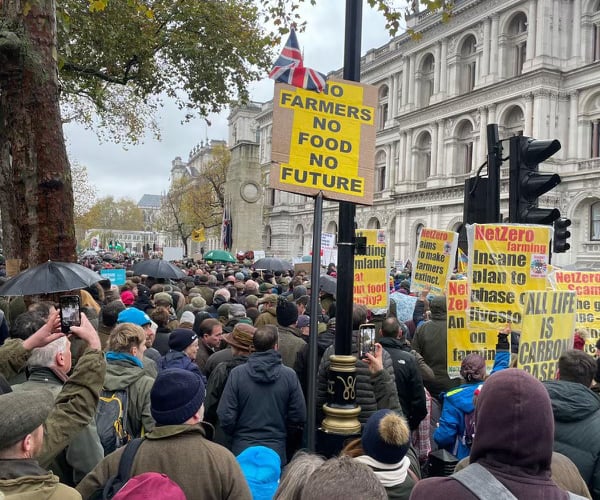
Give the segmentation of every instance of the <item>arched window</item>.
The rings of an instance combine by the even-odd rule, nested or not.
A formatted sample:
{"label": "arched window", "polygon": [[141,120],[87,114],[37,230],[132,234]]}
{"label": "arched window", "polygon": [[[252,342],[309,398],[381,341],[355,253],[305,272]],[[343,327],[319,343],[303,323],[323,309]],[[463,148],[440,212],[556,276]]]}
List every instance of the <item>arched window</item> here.
{"label": "arched window", "polygon": [[434,88],[434,77],[435,61],[432,54],[428,54],[423,60],[421,65],[420,100],[421,106],[425,107],[429,105],[431,97],[432,97]]}
{"label": "arched window", "polygon": [[388,105],[389,95],[389,91],[388,86],[384,84],[379,89],[379,98],[378,129],[383,130],[388,119],[388,114],[389,110]]}
{"label": "arched window", "polygon": [[375,217],[374,217],[370,219],[367,224],[367,229],[379,229],[381,228],[380,221]]}
{"label": "arched window", "polygon": [[462,70],[459,74],[460,81],[459,86],[461,93],[466,93],[471,91],[474,89],[477,79],[476,53],[477,45],[475,37],[472,35],[468,35],[463,42],[460,51],[460,66]]}
{"label": "arched window", "polygon": [[422,182],[427,180],[431,174],[431,150],[432,146],[431,141],[431,135],[427,132],[423,132],[420,136],[416,145],[416,163],[417,167],[416,174],[416,178],[417,182]]}
{"label": "arched window", "polygon": [[457,142],[458,152],[455,172],[458,174],[466,174],[472,171],[473,164],[473,127],[470,121],[466,120],[458,127],[457,134]]}
{"label": "arched window", "polygon": [[508,113],[507,111],[504,127],[504,137],[507,137],[519,135],[523,135],[524,125],[524,115],[522,109],[518,106],[513,106]]}
{"label": "arched window", "polygon": [[297,225],[295,231],[295,252],[294,252],[296,256],[302,256],[304,253],[304,246],[305,242],[304,229],[301,225]]}
{"label": "arched window", "polygon": [[417,247],[419,238],[422,230],[423,230],[424,226],[423,224],[419,224],[416,226],[415,237],[415,238],[413,242],[412,241],[413,249],[415,249],[416,251]]}
{"label": "arched window", "polygon": [[600,202],[596,202],[591,205],[591,214],[590,221],[591,219],[590,232],[590,240],[595,241],[600,241]]}
{"label": "arched window", "polygon": [[526,58],[527,28],[528,28],[526,15],[519,11],[511,20],[508,26],[507,38],[508,42],[507,47],[507,67],[509,72],[509,76],[517,76],[522,74],[523,65]]}
{"label": "arched window", "polygon": [[374,192],[380,192],[385,190],[386,164],[386,156],[384,151],[379,151],[376,156],[375,167],[375,177]]}
{"label": "arched window", "polygon": [[[591,32],[592,36],[591,45],[591,61],[594,62],[600,60],[600,1],[597,1],[589,6],[589,11],[583,14],[591,18],[592,27]],[[580,20],[576,20],[575,22],[580,22]]]}

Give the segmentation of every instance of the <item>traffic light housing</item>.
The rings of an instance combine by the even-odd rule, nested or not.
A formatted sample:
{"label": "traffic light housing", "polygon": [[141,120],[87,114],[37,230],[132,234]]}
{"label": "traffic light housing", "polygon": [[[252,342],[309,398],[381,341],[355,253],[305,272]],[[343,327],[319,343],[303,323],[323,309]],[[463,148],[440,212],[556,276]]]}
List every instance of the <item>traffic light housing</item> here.
{"label": "traffic light housing", "polygon": [[571,219],[561,217],[554,222],[553,249],[553,253],[564,253],[570,249],[570,245],[567,241],[571,234],[568,228],[571,224]]}
{"label": "traffic light housing", "polygon": [[464,192],[463,219],[463,223],[468,224],[472,224],[477,223],[481,224],[497,222],[490,217],[488,198],[488,178],[480,177],[471,177],[465,181]]}
{"label": "traffic light housing", "polygon": [[562,181],[558,174],[539,173],[539,164],[548,159],[562,147],[558,140],[537,140],[522,136],[514,136],[510,140],[509,206],[509,221],[513,223],[552,225],[560,216],[560,211],[555,208],[538,208],[538,198],[555,187]]}

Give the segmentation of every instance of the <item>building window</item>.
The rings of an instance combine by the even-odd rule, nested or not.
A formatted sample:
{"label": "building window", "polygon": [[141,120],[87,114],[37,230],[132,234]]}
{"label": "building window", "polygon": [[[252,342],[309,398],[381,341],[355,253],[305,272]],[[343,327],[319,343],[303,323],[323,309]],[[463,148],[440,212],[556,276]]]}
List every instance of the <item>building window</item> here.
{"label": "building window", "polygon": [[389,90],[387,85],[382,85],[379,90],[379,110],[378,125],[378,129],[381,130],[385,128],[385,124],[388,119],[388,108]]}
{"label": "building window", "polygon": [[599,135],[600,120],[596,119],[591,122],[591,145],[590,154],[591,158],[596,158],[600,156],[600,139]]}
{"label": "building window", "polygon": [[590,240],[595,241],[600,241],[600,202],[596,202],[591,205],[591,219],[590,236]]}
{"label": "building window", "polygon": [[380,192],[385,190],[386,184],[386,157],[385,152],[381,151],[376,155],[375,170],[375,179],[374,192]]}
{"label": "building window", "polygon": [[469,34],[463,42],[460,52],[460,64],[463,69],[458,76],[460,80],[458,87],[461,91],[461,93],[466,93],[472,91],[474,88],[477,80],[476,76],[477,69],[476,60],[477,56],[476,51],[477,46],[475,37]]}
{"label": "building window", "polygon": [[417,182],[422,182],[427,180],[431,174],[431,150],[432,146],[430,134],[426,132],[421,135],[417,143],[416,153],[417,155],[417,165],[416,178]]}
{"label": "building window", "polygon": [[421,66],[420,85],[420,102],[422,107],[428,106],[433,95],[434,85],[434,79],[435,61],[432,54],[428,54],[424,59]]}
{"label": "building window", "polygon": [[508,113],[507,111],[506,117],[504,123],[504,128],[503,133],[500,135],[504,137],[518,136],[523,135],[524,123],[524,115],[522,109],[518,106],[513,106]]}
{"label": "building window", "polygon": [[513,17],[508,26],[507,41],[507,55],[508,59],[506,66],[512,72],[507,76],[517,76],[522,74],[523,66],[526,59],[527,27],[528,28],[526,15],[520,11]]}

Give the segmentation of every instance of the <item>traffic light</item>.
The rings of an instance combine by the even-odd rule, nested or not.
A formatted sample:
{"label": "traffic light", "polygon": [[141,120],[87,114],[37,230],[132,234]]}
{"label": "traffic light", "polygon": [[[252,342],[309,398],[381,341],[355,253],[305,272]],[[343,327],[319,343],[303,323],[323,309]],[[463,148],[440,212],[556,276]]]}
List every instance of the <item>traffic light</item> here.
{"label": "traffic light", "polygon": [[539,164],[548,159],[562,147],[558,140],[537,140],[522,136],[510,137],[509,205],[509,221],[513,223],[520,223],[550,225],[560,217],[560,211],[555,208],[538,208],[538,198],[555,187],[562,181],[558,174],[539,173]]}
{"label": "traffic light", "polygon": [[472,224],[477,223],[481,224],[497,222],[490,215],[488,199],[488,178],[480,177],[472,177],[465,181],[464,193],[463,220],[463,224]]}
{"label": "traffic light", "polygon": [[572,224],[570,219],[561,217],[554,222],[553,249],[553,253],[563,253],[570,249],[570,245],[567,241],[571,234],[567,228]]}

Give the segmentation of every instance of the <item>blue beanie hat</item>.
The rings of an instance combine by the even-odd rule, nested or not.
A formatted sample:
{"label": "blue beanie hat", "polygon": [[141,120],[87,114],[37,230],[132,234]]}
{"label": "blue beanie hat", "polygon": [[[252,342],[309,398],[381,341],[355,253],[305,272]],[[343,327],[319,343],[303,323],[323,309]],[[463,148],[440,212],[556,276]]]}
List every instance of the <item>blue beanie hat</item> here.
{"label": "blue beanie hat", "polygon": [[168,340],[168,344],[170,349],[181,352],[194,342],[198,337],[198,336],[193,330],[184,328],[177,328],[170,333]]}
{"label": "blue beanie hat", "polygon": [[381,463],[388,464],[395,464],[401,461],[408,451],[410,444],[410,431],[405,419],[391,410],[387,409],[382,409],[371,415],[365,424],[362,435],[362,448],[367,455]]}
{"label": "blue beanie hat", "polygon": [[177,368],[169,368],[161,371],[157,376],[150,393],[151,413],[158,426],[183,424],[199,410],[205,399],[205,386],[201,376],[190,371]]}
{"label": "blue beanie hat", "polygon": [[246,449],[237,456],[237,460],[249,486],[252,494],[253,500],[271,500],[273,497],[278,486],[281,470],[281,463],[279,455],[271,449],[263,446],[253,446]]}

